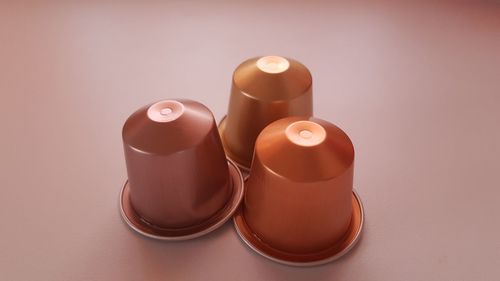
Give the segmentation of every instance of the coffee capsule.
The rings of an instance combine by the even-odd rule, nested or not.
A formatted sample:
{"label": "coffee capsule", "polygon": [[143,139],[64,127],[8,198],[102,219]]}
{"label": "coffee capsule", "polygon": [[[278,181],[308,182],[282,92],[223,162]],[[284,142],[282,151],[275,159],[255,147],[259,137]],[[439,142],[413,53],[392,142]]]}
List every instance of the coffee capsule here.
{"label": "coffee capsule", "polygon": [[251,162],[256,138],[264,127],[276,120],[290,116],[312,116],[313,112],[312,87],[312,78],[308,69],[302,64],[295,60],[278,56],[264,56],[250,59],[239,65],[234,72],[227,116],[220,122],[219,127],[223,144],[228,157],[238,164],[243,172],[248,172]]}
{"label": "coffee capsule", "polygon": [[164,240],[183,240],[197,237],[216,229],[229,219],[237,208],[243,196],[243,182],[241,173],[235,164],[226,158],[214,118],[209,109],[200,103],[184,99],[173,99],[161,101],[141,108],[131,115],[124,124],[122,133],[128,180],[122,189],[120,196],[121,213],[124,220],[132,229],[146,236]]}
{"label": "coffee capsule", "polygon": [[362,228],[364,215],[361,200],[353,190],[354,146],[348,136],[338,127],[322,119],[302,117],[288,117],[271,123],[258,136],[249,178],[246,182],[244,202],[234,217],[235,228],[243,241],[260,254],[272,260],[285,264],[299,266],[319,265],[338,258],[350,250],[359,239]]}

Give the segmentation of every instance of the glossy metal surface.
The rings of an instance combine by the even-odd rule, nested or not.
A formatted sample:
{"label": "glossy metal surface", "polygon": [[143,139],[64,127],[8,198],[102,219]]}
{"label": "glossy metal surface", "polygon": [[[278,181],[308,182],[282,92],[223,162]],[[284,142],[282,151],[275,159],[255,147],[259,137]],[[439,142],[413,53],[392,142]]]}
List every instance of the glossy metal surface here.
{"label": "glossy metal surface", "polygon": [[353,211],[349,228],[345,235],[337,242],[330,247],[318,252],[303,255],[285,252],[274,248],[260,239],[258,235],[253,232],[246,222],[241,207],[235,214],[233,220],[235,229],[242,240],[247,246],[261,255],[273,261],[286,265],[302,267],[317,266],[337,260],[350,251],[360,239],[364,223],[364,209],[359,195],[353,189],[352,202]]}
{"label": "glossy metal surface", "polygon": [[[498,176],[500,153],[500,53],[500,2],[496,0],[474,1],[181,1],[0,1],[0,187],[0,220],[3,224],[0,242],[0,280],[5,281],[100,281],[104,280],[247,281],[402,281],[497,280],[500,275],[500,223],[500,180]],[[218,121],[226,114],[232,71],[246,57],[272,53],[292,56],[304,62],[314,75],[314,114],[341,126],[350,136],[356,149],[354,186],[363,200],[367,217],[359,243],[341,259],[319,267],[301,268],[283,266],[258,255],[243,244],[229,222],[208,235],[177,244],[145,238],[129,229],[118,212],[118,195],[127,177],[120,132],[126,117],[147,102],[182,95],[207,105]]]}
{"label": "glossy metal surface", "polygon": [[301,63],[293,59],[275,56],[268,56],[249,59],[238,66],[234,72],[227,116],[221,122],[219,126],[224,147],[229,158],[233,159],[239,166],[248,169],[251,163],[256,138],[263,128],[275,120],[290,116],[312,116],[313,112],[312,89],[312,77],[308,69]]}
{"label": "glossy metal surface", "polygon": [[230,219],[238,207],[243,197],[244,192],[244,187],[242,175],[237,167],[232,161],[228,159],[229,168],[232,191],[230,199],[225,206],[208,219],[199,224],[183,228],[162,228],[151,224],[141,218],[134,209],[130,201],[130,184],[126,182],[120,194],[120,212],[124,221],[134,230],[143,235],[152,238],[161,240],[176,241],[192,239],[206,234],[216,229]]}
{"label": "glossy metal surface", "polygon": [[[205,228],[197,226],[213,224],[209,220],[226,208],[234,208],[239,202],[231,200],[240,195],[235,186],[238,180],[231,180],[230,173],[212,113],[203,105],[194,101],[179,99],[158,102],[139,109],[128,118],[123,127],[123,140],[128,179],[126,193],[130,198],[130,206],[123,204],[127,208],[132,207],[141,221],[156,228],[170,230],[162,233],[169,239],[171,232],[173,236],[194,235],[195,230],[201,231]],[[173,229],[178,229],[181,234],[177,235]],[[228,202],[232,202],[235,206],[227,206]],[[191,233],[184,229],[190,229]]]}
{"label": "glossy metal surface", "polygon": [[[237,162],[233,160],[233,162],[237,165],[243,176],[243,177],[245,181],[248,177],[250,172],[250,167],[243,164]],[[221,136],[225,130],[226,124],[226,117],[225,115],[219,123],[219,131],[221,132]],[[228,153],[227,151],[226,153]]]}
{"label": "glossy metal surface", "polygon": [[240,233],[245,241],[251,244],[262,253],[289,264],[313,265],[332,260],[355,243],[362,225],[362,208],[353,191],[354,148],[348,136],[340,129],[331,123],[317,118],[289,117],[273,122],[263,130],[256,141],[255,152],[249,177],[246,183],[246,192],[240,218],[235,220]]}

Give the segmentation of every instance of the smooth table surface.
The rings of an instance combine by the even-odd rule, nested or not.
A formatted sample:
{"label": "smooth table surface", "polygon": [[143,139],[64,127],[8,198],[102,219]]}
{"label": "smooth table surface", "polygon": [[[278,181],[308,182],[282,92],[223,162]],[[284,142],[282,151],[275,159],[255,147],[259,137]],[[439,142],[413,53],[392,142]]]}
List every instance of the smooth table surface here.
{"label": "smooth table surface", "polygon": [[[0,280],[499,280],[500,270],[500,3],[495,1],[434,3],[358,2],[349,4],[312,1],[284,2],[251,1],[201,2],[74,2],[20,3],[0,3],[0,222]],[[247,57],[276,54],[295,58],[307,65],[313,73],[315,116],[335,122],[349,134],[356,148],[355,185],[366,207],[366,222],[362,240],[351,253],[334,263],[312,268],[293,268],[271,262],[252,252],[238,238],[230,222],[204,238],[178,243],[159,242],[136,235],[121,220],[118,209],[118,195],[126,177],[120,129],[128,115],[141,106],[165,98],[184,97],[200,101],[212,109],[218,120],[224,115],[227,107],[232,70]]]}

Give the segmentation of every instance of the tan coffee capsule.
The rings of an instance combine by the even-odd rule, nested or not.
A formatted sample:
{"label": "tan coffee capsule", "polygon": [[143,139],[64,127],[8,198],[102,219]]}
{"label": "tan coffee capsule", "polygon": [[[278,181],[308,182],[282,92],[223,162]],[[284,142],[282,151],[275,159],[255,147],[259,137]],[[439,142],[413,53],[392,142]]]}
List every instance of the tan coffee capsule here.
{"label": "tan coffee capsule", "polygon": [[317,265],[331,261],[341,256],[351,249],[360,236],[363,223],[363,208],[359,198],[353,189],[354,148],[348,136],[340,129],[331,123],[317,118],[289,117],[271,123],[260,133],[255,146],[255,152],[249,177],[245,184],[246,191],[244,202],[234,218],[235,226],[240,237],[253,249],[265,257],[284,264],[299,266]]}
{"label": "tan coffee capsule", "polygon": [[130,227],[140,233],[149,237],[166,240],[180,240],[193,238],[208,233],[221,225],[232,216],[243,196],[243,183],[241,174],[236,165],[226,159],[213,115],[208,108],[198,102],[182,99],[173,99],[158,102],[141,108],[131,115],[124,124],[122,132],[128,179],[120,194],[120,205],[123,218]]}
{"label": "tan coffee capsule", "polygon": [[219,128],[224,147],[229,158],[235,161],[243,171],[248,171],[251,164],[255,141],[262,129],[275,120],[290,116],[312,116],[313,112],[312,87],[312,78],[308,69],[301,63],[292,59],[276,56],[267,56],[249,59],[238,66],[234,72],[227,116],[221,121]]}

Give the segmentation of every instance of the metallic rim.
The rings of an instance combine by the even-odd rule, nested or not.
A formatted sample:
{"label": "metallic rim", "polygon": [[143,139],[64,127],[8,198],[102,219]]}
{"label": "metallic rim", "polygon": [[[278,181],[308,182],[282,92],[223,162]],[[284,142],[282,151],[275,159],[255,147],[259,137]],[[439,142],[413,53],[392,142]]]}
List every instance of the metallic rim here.
{"label": "metallic rim", "polygon": [[[224,209],[228,205],[233,203],[234,196],[238,198],[235,204],[229,208],[229,211],[220,219],[205,229],[197,232],[186,235],[178,236],[164,236],[158,235],[143,231],[136,226],[136,224],[129,219],[124,210],[123,203],[124,192],[128,179],[124,184],[120,192],[119,199],[119,205],[121,217],[128,226],[135,231],[140,234],[147,237],[159,240],[170,241],[178,241],[187,240],[199,237],[209,233],[213,231],[224,224],[228,220],[230,219],[238,208],[243,198],[244,192],[244,183],[242,174],[237,165],[231,160],[227,159],[230,168],[237,172],[237,178],[233,177],[233,197],[228,199],[227,205],[223,207]],[[143,224],[142,226],[149,227]]]}
{"label": "metallic rim", "polygon": [[237,223],[235,218],[233,218],[233,223],[239,237],[246,245],[259,254],[275,262],[282,264],[291,266],[304,267],[316,266],[328,263],[338,259],[343,256],[351,250],[356,244],[359,240],[361,236],[362,231],[364,224],[364,208],[361,199],[357,193],[353,188],[353,193],[358,204],[360,209],[360,224],[358,229],[354,237],[347,247],[346,247],[341,251],[331,256],[326,258],[308,262],[295,262],[278,258],[271,255],[263,251],[253,244],[245,237],[240,229],[240,227]]}

